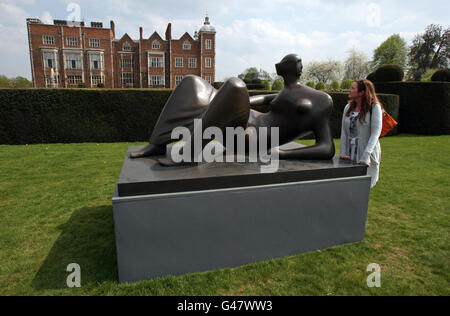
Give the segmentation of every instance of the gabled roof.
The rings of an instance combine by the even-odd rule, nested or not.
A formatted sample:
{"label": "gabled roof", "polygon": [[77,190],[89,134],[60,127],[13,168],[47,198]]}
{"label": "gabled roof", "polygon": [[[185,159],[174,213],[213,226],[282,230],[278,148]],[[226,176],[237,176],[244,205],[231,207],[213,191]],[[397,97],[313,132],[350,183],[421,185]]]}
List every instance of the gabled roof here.
{"label": "gabled roof", "polygon": [[187,32],[178,40],[182,41],[183,40],[188,40],[186,39],[193,41],[195,41],[193,37]]}
{"label": "gabled roof", "polygon": [[157,39],[161,41],[164,41],[162,37],[155,31],[149,38],[148,40],[151,40],[156,38]]}
{"label": "gabled roof", "polygon": [[127,41],[131,44],[130,45],[134,46],[135,44],[134,40],[132,39],[131,38],[126,32],[118,42],[120,43],[124,43],[123,42]]}

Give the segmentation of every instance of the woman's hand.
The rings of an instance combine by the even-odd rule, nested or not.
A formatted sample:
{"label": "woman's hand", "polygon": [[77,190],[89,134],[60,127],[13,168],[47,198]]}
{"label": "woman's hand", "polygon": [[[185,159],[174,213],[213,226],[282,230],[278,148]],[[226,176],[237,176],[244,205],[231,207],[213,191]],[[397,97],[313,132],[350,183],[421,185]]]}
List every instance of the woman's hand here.
{"label": "woman's hand", "polygon": [[350,156],[342,155],[341,154],[341,159],[346,160],[351,160],[351,157]]}
{"label": "woman's hand", "polygon": [[370,168],[371,167],[371,163],[369,162],[370,163],[366,163],[358,162],[358,164],[365,165]]}

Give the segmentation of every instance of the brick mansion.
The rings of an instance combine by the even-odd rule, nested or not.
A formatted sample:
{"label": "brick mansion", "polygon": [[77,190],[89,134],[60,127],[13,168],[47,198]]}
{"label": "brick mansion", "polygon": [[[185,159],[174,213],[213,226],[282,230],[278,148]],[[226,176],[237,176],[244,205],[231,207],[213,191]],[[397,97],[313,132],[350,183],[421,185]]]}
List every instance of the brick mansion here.
{"label": "brick mansion", "polygon": [[143,28],[140,27],[140,40],[133,40],[127,33],[118,40],[115,35],[115,24],[111,20],[109,28],[104,28],[101,22],[91,22],[90,27],[86,26],[84,22],[73,22],[55,19],[53,24],[44,24],[38,19],[27,19],[28,37],[33,85],[37,88],[77,87],[81,86],[92,87],[103,86],[107,88],[174,88],[187,75],[196,75],[211,83],[215,82],[215,29],[211,24],[207,16],[201,29],[192,36],[187,32],[179,39],[172,39],[172,24],[168,24],[164,40],[156,31],[147,39],[143,37]]}

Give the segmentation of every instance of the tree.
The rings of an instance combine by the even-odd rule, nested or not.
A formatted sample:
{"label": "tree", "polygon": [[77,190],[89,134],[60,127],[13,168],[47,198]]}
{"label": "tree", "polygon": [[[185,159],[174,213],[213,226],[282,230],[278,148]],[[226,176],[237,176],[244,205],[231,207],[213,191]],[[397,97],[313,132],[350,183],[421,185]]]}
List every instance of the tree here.
{"label": "tree", "polygon": [[10,79],[3,75],[0,75],[0,87],[3,88],[29,88],[33,86],[32,82],[25,78],[20,76],[18,76],[15,78],[10,78]]}
{"label": "tree", "polygon": [[32,82],[25,78],[20,76],[17,76],[17,77],[10,80],[15,88],[30,88],[33,86]]}
{"label": "tree", "polygon": [[341,80],[344,72],[344,68],[341,62],[333,60],[322,62],[312,62],[307,65],[305,71],[306,76],[307,80],[313,79],[317,81],[325,83],[336,80]]}
{"label": "tree", "polygon": [[268,72],[264,70],[259,70],[255,67],[251,67],[247,69],[242,73],[238,77],[243,80],[245,79],[249,79],[251,80],[259,78],[259,79],[264,80],[272,81],[272,78]]}
{"label": "tree", "polygon": [[238,77],[243,80],[246,79],[250,79],[250,80],[256,77],[257,73],[258,72],[256,68],[252,67],[249,68],[248,68],[242,73],[238,76]]}
{"label": "tree", "polygon": [[255,67],[251,67],[247,69],[237,77],[244,81],[247,86],[248,90],[271,90],[273,79],[271,75],[267,71],[259,70]]}
{"label": "tree", "polygon": [[364,53],[356,50],[357,49],[351,49],[348,53],[349,55],[346,60],[344,64],[345,73],[344,75],[344,79],[353,79],[351,80],[364,79],[370,72],[370,63],[368,59]]}
{"label": "tree", "polygon": [[429,69],[422,75],[421,80],[423,82],[430,82],[432,77],[437,70],[438,69]]}
{"label": "tree", "polygon": [[282,79],[276,78],[278,79],[275,79],[273,84],[272,85],[272,90],[274,90],[278,91],[283,89],[284,87],[284,83],[283,79]]}
{"label": "tree", "polygon": [[5,76],[4,75],[0,75],[0,87],[3,88],[12,88],[13,86],[12,82]]}
{"label": "tree", "polygon": [[256,78],[259,71],[258,70],[256,67],[249,67],[251,68],[247,68],[242,74],[241,73],[238,77],[243,80],[246,79],[254,79]]}
{"label": "tree", "polygon": [[450,28],[444,29],[439,25],[430,24],[426,29],[424,34],[416,36],[413,40],[409,53],[409,64],[408,77],[417,81],[421,79],[422,75],[429,69],[448,68],[450,56]]}
{"label": "tree", "polygon": [[378,68],[383,65],[388,64],[395,64],[400,66],[404,71],[406,67],[407,55],[407,45],[406,41],[397,34],[394,34],[385,41],[376,49],[375,48],[372,64],[373,70]]}

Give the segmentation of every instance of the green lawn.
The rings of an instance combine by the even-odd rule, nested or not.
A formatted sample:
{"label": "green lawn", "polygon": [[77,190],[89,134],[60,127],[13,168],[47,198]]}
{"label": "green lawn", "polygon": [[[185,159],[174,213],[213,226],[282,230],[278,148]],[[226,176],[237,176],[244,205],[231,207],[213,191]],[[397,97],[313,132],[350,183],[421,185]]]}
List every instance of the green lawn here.
{"label": "green lawn", "polygon": [[[0,295],[450,295],[449,229],[450,225],[450,182],[449,173],[450,151],[450,136],[434,137],[401,136],[381,139],[383,154],[380,181],[371,194],[366,235],[364,242],[249,265],[242,267],[175,277],[168,277],[127,285],[118,285],[112,207],[111,200],[127,148],[133,144],[126,143],[104,144],[59,144],[24,146],[0,146]],[[66,266],[74,262],[81,265],[82,287],[78,289],[66,288]],[[366,269],[371,262],[382,266],[381,288],[368,288],[365,281],[369,274]]]}

